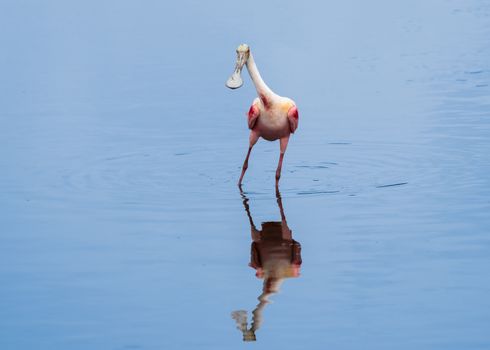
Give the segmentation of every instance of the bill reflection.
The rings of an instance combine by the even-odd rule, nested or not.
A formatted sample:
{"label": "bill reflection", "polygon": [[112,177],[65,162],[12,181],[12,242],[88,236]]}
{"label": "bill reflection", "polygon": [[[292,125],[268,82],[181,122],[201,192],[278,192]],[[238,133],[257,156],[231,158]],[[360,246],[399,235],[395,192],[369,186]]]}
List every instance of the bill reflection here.
{"label": "bill reflection", "polygon": [[258,297],[259,302],[256,307],[252,312],[252,318],[250,328],[248,325],[247,311],[243,310],[233,311],[231,316],[235,321],[238,329],[242,332],[244,341],[255,341],[256,337],[255,333],[260,327],[263,321],[263,312],[266,305],[270,303],[270,297],[279,292],[281,286],[285,279],[297,277],[300,275],[300,267],[302,263],[300,243],[294,240],[292,236],[292,232],[288,226],[284,212],[281,197],[279,191],[277,194],[277,202],[279,207],[281,218],[281,222],[265,222],[261,224],[261,229],[257,230],[250,212],[249,200],[242,191],[243,204],[251,226],[251,256],[249,266],[255,269],[257,278],[263,279],[262,293]]}

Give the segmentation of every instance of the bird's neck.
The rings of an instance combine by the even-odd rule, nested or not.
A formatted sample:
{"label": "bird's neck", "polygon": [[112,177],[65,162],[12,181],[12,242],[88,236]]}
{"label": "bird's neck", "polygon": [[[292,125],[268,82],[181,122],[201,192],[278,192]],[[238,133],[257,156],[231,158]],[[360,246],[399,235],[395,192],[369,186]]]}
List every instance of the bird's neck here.
{"label": "bird's neck", "polygon": [[266,85],[261,76],[258,69],[254,59],[252,53],[250,52],[246,65],[251,78],[254,83],[257,92],[259,96],[272,97],[275,95],[270,88]]}

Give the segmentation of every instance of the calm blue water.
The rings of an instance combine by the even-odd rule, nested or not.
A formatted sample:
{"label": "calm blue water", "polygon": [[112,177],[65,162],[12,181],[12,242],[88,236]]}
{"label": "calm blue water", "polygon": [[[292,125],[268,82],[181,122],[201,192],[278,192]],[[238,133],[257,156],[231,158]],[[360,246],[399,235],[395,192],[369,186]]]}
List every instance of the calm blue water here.
{"label": "calm blue water", "polygon": [[[296,2],[214,2],[46,1],[5,1],[0,2],[0,212],[0,346],[1,350],[46,349],[326,349],[488,349],[490,314],[490,155],[490,4],[485,0],[380,1]],[[256,94],[247,75],[243,88],[233,92],[223,85],[233,69],[237,44],[248,42],[266,82],[278,93],[295,99],[300,109],[300,127],[288,145],[281,182],[282,205],[292,237],[301,247],[300,276],[273,282],[260,313],[255,343],[245,343],[231,312],[240,323],[247,312],[248,332],[264,283],[250,266],[252,247],[250,219],[260,231],[262,222],[281,222],[280,210],[273,191],[279,144],[260,141],[254,149],[242,194],[235,186],[247,148],[248,132],[244,115]]]}

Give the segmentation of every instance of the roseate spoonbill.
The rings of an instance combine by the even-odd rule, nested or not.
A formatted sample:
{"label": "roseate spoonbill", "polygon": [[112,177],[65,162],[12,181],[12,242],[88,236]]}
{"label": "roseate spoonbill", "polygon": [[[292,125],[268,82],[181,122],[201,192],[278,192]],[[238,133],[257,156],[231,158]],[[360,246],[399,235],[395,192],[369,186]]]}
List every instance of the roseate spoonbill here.
{"label": "roseate spoonbill", "polygon": [[234,71],[230,78],[226,81],[226,86],[232,89],[237,89],[243,85],[243,81],[241,77],[241,71],[245,63],[259,97],[254,99],[248,113],[248,126],[251,131],[249,141],[249,148],[242,169],[238,184],[240,186],[247,168],[251,150],[258,140],[261,137],[269,141],[280,140],[280,155],[275,177],[277,191],[281,172],[284,155],[289,141],[290,134],[294,133],[298,126],[299,117],[298,110],[294,101],[288,98],[277,95],[266,85],[261,76],[256,65],[252,54],[248,45],[242,44],[236,49],[237,55],[236,65]]}

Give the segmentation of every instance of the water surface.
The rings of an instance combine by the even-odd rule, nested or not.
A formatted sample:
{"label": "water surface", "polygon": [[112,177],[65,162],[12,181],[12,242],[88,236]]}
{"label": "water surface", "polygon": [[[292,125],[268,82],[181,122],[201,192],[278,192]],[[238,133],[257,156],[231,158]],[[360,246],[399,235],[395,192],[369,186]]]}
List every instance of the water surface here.
{"label": "water surface", "polygon": [[[490,4],[481,0],[379,2],[349,1],[331,3],[233,2],[85,2],[77,4],[59,1],[29,2],[5,1],[0,4],[0,93],[0,191],[0,349],[233,349],[252,346],[258,349],[489,349],[490,183],[490,46]],[[282,208],[293,239],[301,245],[301,263],[292,270],[285,265],[271,271],[297,275],[275,284],[262,311],[255,344],[244,343],[239,325],[245,311],[250,330],[253,312],[265,287],[257,268],[250,267],[252,242],[250,217],[259,230],[264,222],[283,223],[273,188],[279,144],[261,141],[254,147],[242,194],[235,186],[247,148],[248,132],[244,115],[256,94],[248,78],[237,92],[223,87],[233,68],[236,45],[247,41],[265,80],[278,93],[295,99],[300,109],[300,127],[288,145],[281,182]]]}

